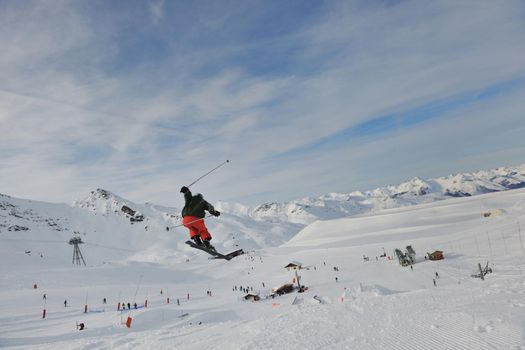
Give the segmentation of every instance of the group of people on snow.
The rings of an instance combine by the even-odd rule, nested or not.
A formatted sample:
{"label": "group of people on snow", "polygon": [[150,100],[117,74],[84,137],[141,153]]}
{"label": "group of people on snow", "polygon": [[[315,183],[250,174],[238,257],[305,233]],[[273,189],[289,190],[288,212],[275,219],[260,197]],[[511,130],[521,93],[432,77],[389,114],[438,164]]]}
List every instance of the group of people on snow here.
{"label": "group of people on snow", "polygon": [[[132,304],[129,302],[126,304],[127,303],[122,303],[120,308],[119,311],[123,311],[126,310],[126,306],[128,310],[132,310],[131,309]],[[133,304],[133,307],[134,309],[138,309],[138,305],[135,301]]]}
{"label": "group of people on snow", "polygon": [[[247,286],[248,287],[238,286],[240,287],[234,286],[232,290],[235,291],[240,291],[244,293],[247,293],[254,290],[253,287]],[[264,282],[263,285],[264,287]]]}

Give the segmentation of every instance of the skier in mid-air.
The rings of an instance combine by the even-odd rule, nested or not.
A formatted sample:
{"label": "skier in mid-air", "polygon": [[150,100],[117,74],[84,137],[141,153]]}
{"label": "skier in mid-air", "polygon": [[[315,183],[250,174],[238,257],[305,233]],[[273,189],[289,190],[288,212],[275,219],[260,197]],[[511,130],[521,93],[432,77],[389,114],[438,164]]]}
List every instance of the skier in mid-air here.
{"label": "skier in mid-air", "polygon": [[206,227],[204,222],[205,210],[214,216],[219,216],[220,212],[216,210],[212,205],[205,200],[201,194],[196,194],[194,197],[188,187],[183,186],[180,191],[184,195],[185,201],[185,205],[182,211],[182,222],[185,227],[189,229],[190,238],[199,246],[203,246],[209,249],[216,250],[210,243],[211,238],[212,239],[211,235]]}

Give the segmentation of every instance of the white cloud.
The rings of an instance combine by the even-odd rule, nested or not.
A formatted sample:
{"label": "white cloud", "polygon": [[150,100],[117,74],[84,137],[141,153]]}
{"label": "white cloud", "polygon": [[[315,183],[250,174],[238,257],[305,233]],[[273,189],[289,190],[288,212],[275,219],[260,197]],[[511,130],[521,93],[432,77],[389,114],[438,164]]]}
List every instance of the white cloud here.
{"label": "white cloud", "polygon": [[[32,3],[32,7],[5,2],[0,13],[0,47],[7,49],[0,59],[0,118],[1,192],[40,199],[69,201],[95,187],[106,187],[133,199],[170,204],[180,188],[228,157],[233,163],[199,184],[199,190],[219,199],[282,199],[337,190],[352,190],[410,177],[423,167],[439,173],[516,160],[523,145],[521,138],[511,141],[518,128],[513,124],[522,114],[523,91],[517,88],[495,107],[480,100],[457,116],[434,120],[410,129],[394,131],[380,139],[374,136],[340,144],[340,148],[285,153],[331,137],[340,131],[386,114],[404,112],[432,102],[467,94],[525,75],[525,24],[520,15],[524,6],[521,1],[442,1],[429,3],[406,1],[387,6],[379,3],[343,1],[322,14],[316,21],[272,39],[242,38],[258,15],[246,5],[236,7],[233,16],[227,7],[186,14],[196,21],[184,28],[169,20],[180,12],[168,11],[169,1],[148,2],[144,16],[138,11],[122,15],[109,6],[107,15],[97,20],[74,2]],[[289,46],[293,47],[286,59],[294,64],[281,71],[256,70],[259,57],[242,56],[251,50],[279,54]],[[497,130],[492,138],[481,136],[490,130]],[[163,40],[152,49],[149,45],[151,40]],[[208,31],[205,41],[198,29]],[[141,20],[154,22],[154,30]],[[217,31],[216,44],[209,36]],[[242,58],[252,61],[244,66]]]}
{"label": "white cloud", "polygon": [[154,23],[158,24],[164,17],[164,8],[165,0],[159,0],[157,1],[151,1],[149,5],[152,19]]}

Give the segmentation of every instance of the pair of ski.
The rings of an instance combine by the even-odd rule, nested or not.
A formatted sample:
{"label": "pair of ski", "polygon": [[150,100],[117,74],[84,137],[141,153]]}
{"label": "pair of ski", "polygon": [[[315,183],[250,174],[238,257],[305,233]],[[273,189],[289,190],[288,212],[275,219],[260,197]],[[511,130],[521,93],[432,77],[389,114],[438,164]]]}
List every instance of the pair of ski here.
{"label": "pair of ski", "polygon": [[222,254],[214,250],[206,248],[205,246],[201,246],[196,244],[192,241],[189,240],[185,242],[185,243],[192,247],[203,251],[213,256],[214,259],[220,259],[231,260],[232,258],[245,253],[242,249],[239,249],[230,253],[226,254]]}

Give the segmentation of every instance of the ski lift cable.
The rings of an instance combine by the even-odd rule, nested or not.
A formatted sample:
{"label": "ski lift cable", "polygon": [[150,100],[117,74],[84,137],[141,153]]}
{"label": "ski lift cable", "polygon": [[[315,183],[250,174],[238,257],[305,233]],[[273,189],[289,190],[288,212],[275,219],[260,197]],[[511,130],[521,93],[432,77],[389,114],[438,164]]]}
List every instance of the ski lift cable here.
{"label": "ski lift cable", "polygon": [[[66,241],[60,240],[49,240],[27,239],[20,239],[7,238],[3,239],[0,239],[0,241],[24,242],[48,243],[58,243],[62,244]],[[86,242],[82,242],[85,244],[99,247],[109,249],[119,250],[131,252],[136,252],[136,250],[127,249],[123,248],[108,246],[92,243]]]}
{"label": "ski lift cable", "polygon": [[24,239],[20,239],[6,238],[4,239],[0,239],[0,241],[7,241],[26,242],[30,242],[47,243],[64,243],[64,241],[60,240],[42,240]]}
{"label": "ski lift cable", "polygon": [[102,245],[93,243],[85,242],[83,243],[87,245],[95,246],[108,249],[118,250],[130,252],[136,252],[138,251],[134,250],[122,248],[115,247]]}

